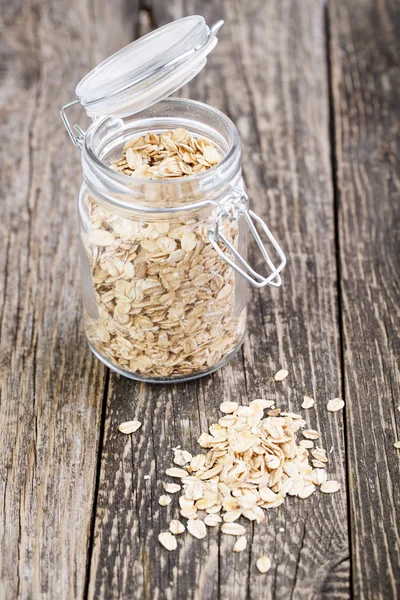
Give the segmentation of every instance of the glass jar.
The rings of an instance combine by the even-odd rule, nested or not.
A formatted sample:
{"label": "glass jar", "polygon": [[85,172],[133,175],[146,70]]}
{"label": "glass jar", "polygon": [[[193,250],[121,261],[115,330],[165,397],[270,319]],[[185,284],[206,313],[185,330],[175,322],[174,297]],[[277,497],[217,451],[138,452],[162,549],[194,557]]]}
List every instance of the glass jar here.
{"label": "glass jar", "polygon": [[[162,382],[193,379],[214,371],[227,362],[241,346],[245,332],[248,281],[258,287],[281,284],[279,274],[285,263],[284,255],[266,226],[250,209],[242,177],[240,140],[235,125],[221,112],[207,105],[184,99],[164,99],[131,114],[121,114],[121,110],[104,117],[97,117],[86,132],[75,126],[78,136],[74,136],[65,116],[66,105],[61,111],[74,143],[82,149],[83,181],[78,202],[81,239],[81,260],[85,327],[91,349],[102,362],[122,375],[143,381]],[[216,146],[223,158],[220,162],[205,172],[175,179],[143,179],[126,175],[111,168],[114,161],[120,158],[126,142],[139,136],[148,136],[185,129],[197,140],[205,138]],[[253,235],[272,273],[265,277],[255,272],[247,262],[248,231]],[[253,224],[258,221],[280,257],[280,264],[275,268]]]}

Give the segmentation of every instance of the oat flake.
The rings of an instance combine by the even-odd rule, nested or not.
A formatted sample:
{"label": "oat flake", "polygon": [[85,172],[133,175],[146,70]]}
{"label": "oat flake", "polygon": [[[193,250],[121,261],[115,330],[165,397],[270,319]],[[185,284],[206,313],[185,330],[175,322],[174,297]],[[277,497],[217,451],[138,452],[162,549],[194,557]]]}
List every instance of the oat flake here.
{"label": "oat flake", "polygon": [[321,492],[331,494],[329,493],[334,493],[338,491],[341,487],[341,485],[338,481],[334,480],[330,480],[323,483],[320,488]]}
{"label": "oat flake", "polygon": [[221,517],[217,514],[208,514],[204,519],[204,523],[209,527],[214,527],[221,523],[222,521]]}
{"label": "oat flake", "polygon": [[305,438],[311,440],[315,440],[319,438],[320,436],[319,432],[318,432],[315,430],[304,430],[302,433]]}
{"label": "oat flake", "polygon": [[197,538],[198,539],[202,539],[207,536],[205,535],[207,534],[206,529],[204,522],[199,519],[193,520],[194,519],[189,519],[187,524],[187,528],[191,535]]}
{"label": "oat flake", "polygon": [[164,490],[169,493],[175,493],[181,490],[182,489],[180,485],[179,484],[169,483],[163,483]]}
{"label": "oat flake", "polygon": [[287,370],[285,369],[281,369],[275,374],[274,378],[276,382],[280,382],[284,380],[288,375],[289,374]]}
{"label": "oat flake", "polygon": [[178,478],[182,479],[182,478],[187,476],[187,472],[183,469],[173,467],[168,469],[164,472],[169,476],[174,478]]}
{"label": "oat flake", "polygon": [[340,410],[344,407],[345,404],[343,400],[339,398],[335,398],[328,401],[327,407],[328,411],[332,412],[336,412]]}
{"label": "oat flake", "polygon": [[185,527],[179,520],[173,519],[170,523],[169,528],[170,532],[174,535],[178,535],[181,534],[185,531]]}
{"label": "oat flake", "polygon": [[238,408],[238,404],[235,402],[230,402],[226,401],[228,402],[223,402],[220,406],[220,408],[221,412],[226,413],[234,413]]}
{"label": "oat flake", "polygon": [[164,507],[171,503],[171,498],[169,495],[165,494],[160,497],[158,501],[159,505]]}
{"label": "oat flake", "polygon": [[174,535],[169,531],[165,532],[161,532],[158,537],[160,543],[169,551],[171,551],[176,550],[177,546],[177,541]]}
{"label": "oat flake", "polygon": [[241,536],[245,534],[246,532],[245,528],[241,525],[236,523],[224,523],[221,527],[221,531],[226,534],[236,536]]}
{"label": "oat flake", "polygon": [[260,573],[264,574],[268,572],[270,570],[271,566],[271,561],[267,556],[263,556],[258,559],[257,558],[256,566]]}
{"label": "oat flake", "polygon": [[247,540],[245,536],[240,536],[236,541],[234,545],[233,550],[235,552],[241,552],[245,550],[247,546]]}
{"label": "oat flake", "polygon": [[312,398],[308,396],[304,396],[303,402],[301,406],[304,409],[308,409],[313,407],[315,403],[315,400]]}
{"label": "oat flake", "polygon": [[133,421],[129,421],[121,423],[118,427],[119,431],[125,434],[128,434],[136,432],[141,426],[143,424],[139,421],[135,420]]}

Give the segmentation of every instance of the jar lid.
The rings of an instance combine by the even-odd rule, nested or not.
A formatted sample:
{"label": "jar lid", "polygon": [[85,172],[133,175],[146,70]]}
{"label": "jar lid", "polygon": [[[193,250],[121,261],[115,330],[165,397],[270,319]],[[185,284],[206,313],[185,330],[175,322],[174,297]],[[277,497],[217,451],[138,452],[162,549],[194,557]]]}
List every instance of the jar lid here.
{"label": "jar lid", "polygon": [[216,36],[224,21],[219,21],[210,29],[202,16],[195,15],[176,20],[142,37],[123,48],[105,60],[85,76],[76,87],[76,96],[90,117],[108,116],[123,117],[136,113],[164,99],[196,76],[206,63],[208,55],[218,42]]}

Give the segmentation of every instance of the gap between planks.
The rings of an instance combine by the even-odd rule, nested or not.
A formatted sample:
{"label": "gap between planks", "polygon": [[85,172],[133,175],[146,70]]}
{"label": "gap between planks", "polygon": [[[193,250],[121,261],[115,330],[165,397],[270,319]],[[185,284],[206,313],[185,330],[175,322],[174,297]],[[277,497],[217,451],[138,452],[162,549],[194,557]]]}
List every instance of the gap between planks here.
{"label": "gap between planks", "polygon": [[340,376],[341,380],[341,396],[345,403],[342,413],[343,417],[345,460],[345,470],[346,478],[345,483],[347,507],[347,522],[349,546],[349,576],[350,594],[352,594],[353,586],[353,565],[351,549],[352,530],[350,504],[349,478],[350,472],[349,456],[347,450],[348,437],[347,402],[345,380],[344,341],[343,318],[343,303],[341,283],[340,242],[339,209],[339,198],[337,172],[338,161],[336,155],[336,137],[335,118],[333,94],[333,80],[331,46],[331,33],[329,17],[328,2],[324,2],[324,17],[327,73],[328,85],[329,120],[329,135],[331,174],[331,178],[333,195],[334,217],[334,231],[335,251],[337,282],[337,298],[339,341]]}
{"label": "gap between planks", "polygon": [[87,600],[89,592],[89,588],[91,568],[94,543],[95,527],[97,503],[99,490],[100,478],[102,459],[102,454],[104,442],[104,435],[106,416],[107,403],[110,380],[110,369],[106,367],[104,389],[103,393],[100,424],[99,440],[96,461],[96,471],[95,486],[93,500],[92,512],[90,522],[90,527],[86,563],[86,569],[83,594],[83,600]]}

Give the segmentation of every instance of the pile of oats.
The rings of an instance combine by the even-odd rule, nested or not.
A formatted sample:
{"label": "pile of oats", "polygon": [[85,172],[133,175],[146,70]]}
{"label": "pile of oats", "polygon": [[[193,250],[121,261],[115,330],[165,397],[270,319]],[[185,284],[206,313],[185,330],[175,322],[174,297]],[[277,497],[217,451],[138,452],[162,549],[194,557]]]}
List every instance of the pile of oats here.
{"label": "pile of oats", "polygon": [[[239,345],[245,330],[245,303],[236,292],[234,271],[218,256],[208,239],[208,229],[215,227],[215,210],[189,217],[176,214],[173,220],[148,221],[138,220],[138,216],[124,216],[107,208],[88,195],[86,202],[90,225],[88,233],[82,236],[89,261],[94,291],[94,299],[90,308],[86,302],[86,331],[92,346],[109,361],[118,367],[146,378],[158,378],[186,376],[214,368]],[[174,179],[202,173],[222,160],[218,150],[209,140],[194,137],[183,128],[158,134],[152,133],[131,140],[125,144],[122,157],[113,163],[112,168],[133,178],[160,179]],[[237,221],[233,210],[224,221],[223,233],[234,246],[238,247],[238,230]]]}
{"label": "pile of oats", "polygon": [[161,134],[151,133],[130,140],[124,145],[122,157],[111,164],[113,169],[133,177],[151,179],[170,179],[199,174],[206,171],[218,163],[222,158],[216,146],[209,140],[205,138],[196,138],[183,128],[179,128],[172,131],[166,131]]}
{"label": "pile of oats", "polygon": [[[319,486],[322,493],[334,493],[340,489],[340,483],[333,480],[328,481],[325,469],[328,461],[326,450],[316,445],[320,435],[316,430],[302,430],[306,423],[300,415],[281,411],[274,407],[274,401],[259,399],[251,402],[249,406],[240,406],[235,402],[223,402],[220,407],[224,415],[218,422],[210,426],[209,433],[202,433],[198,441],[201,447],[208,449],[207,453],[194,456],[179,448],[174,450],[174,463],[178,466],[167,469],[166,474],[181,482],[168,490],[172,493],[180,492],[179,502],[181,518],[187,519],[187,530],[195,537],[201,538],[206,536],[206,526],[213,527],[221,524],[222,533],[238,537],[232,550],[240,552],[246,549],[245,527],[237,522],[241,517],[261,524],[265,518],[265,511],[280,506],[288,495],[304,499],[312,495]],[[256,563],[260,572],[266,573],[270,567],[269,558],[263,557]],[[169,550],[175,549],[176,541],[168,537],[164,543],[165,533],[161,533],[159,540]],[[176,519],[169,532],[177,531]],[[183,533],[184,527],[180,522],[179,533]],[[304,438],[298,441],[298,435],[301,431]],[[171,483],[163,485],[166,492]]]}

